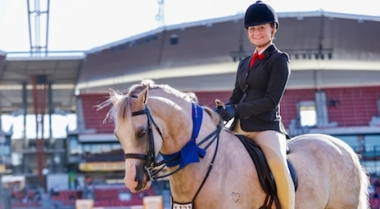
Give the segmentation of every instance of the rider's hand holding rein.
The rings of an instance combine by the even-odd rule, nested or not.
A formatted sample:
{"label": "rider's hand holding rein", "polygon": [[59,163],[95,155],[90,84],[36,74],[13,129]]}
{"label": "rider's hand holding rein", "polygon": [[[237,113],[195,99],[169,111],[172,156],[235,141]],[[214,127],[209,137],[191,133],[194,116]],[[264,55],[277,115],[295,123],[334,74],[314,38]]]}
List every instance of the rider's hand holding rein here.
{"label": "rider's hand holding rein", "polygon": [[225,107],[221,106],[216,106],[218,107],[214,108],[214,111],[217,112],[224,121],[228,121],[237,116],[237,113],[235,105],[226,105]]}

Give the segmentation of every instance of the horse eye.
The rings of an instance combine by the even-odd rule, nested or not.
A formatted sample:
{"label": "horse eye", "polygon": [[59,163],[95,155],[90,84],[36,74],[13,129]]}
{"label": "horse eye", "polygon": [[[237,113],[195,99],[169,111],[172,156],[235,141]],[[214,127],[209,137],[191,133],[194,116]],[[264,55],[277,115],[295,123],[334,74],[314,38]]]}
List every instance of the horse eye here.
{"label": "horse eye", "polygon": [[146,132],[146,130],[142,130],[137,133],[137,138],[141,138],[145,136]]}

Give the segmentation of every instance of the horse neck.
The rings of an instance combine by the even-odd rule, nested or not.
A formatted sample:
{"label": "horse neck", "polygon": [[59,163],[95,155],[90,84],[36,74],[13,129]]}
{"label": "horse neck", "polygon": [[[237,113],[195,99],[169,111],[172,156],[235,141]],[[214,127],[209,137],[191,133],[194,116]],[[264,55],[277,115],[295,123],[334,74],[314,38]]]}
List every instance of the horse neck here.
{"label": "horse neck", "polygon": [[[163,144],[160,150],[162,154],[172,154],[180,151],[191,138],[193,128],[192,109],[192,102],[179,98],[175,95],[168,94],[160,91],[156,91],[149,95],[153,96],[148,99],[148,105],[152,110],[154,120],[159,120],[160,125],[158,125],[163,132]],[[205,158],[200,160],[203,162],[190,164],[180,171],[169,177],[171,185],[173,185],[173,195],[178,194],[182,197],[189,189],[195,193],[201,183],[205,177],[209,163],[215,150],[215,142],[207,149],[207,154]],[[216,129],[216,125],[212,121],[211,117],[203,110],[203,117],[200,131],[196,141],[197,143],[205,138]],[[176,170],[176,167],[172,168],[168,168],[168,172]],[[188,180],[192,178],[192,182]],[[190,192],[190,196],[194,193]],[[202,148],[206,145],[202,145]]]}

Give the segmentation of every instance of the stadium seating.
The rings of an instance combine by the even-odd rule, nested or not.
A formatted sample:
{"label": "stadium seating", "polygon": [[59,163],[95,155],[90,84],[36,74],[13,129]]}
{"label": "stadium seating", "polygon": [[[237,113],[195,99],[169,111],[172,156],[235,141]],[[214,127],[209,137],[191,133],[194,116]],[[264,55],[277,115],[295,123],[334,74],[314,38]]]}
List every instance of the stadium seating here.
{"label": "stadium seating", "polygon": [[[124,188],[120,189],[121,188],[99,188],[94,190],[94,207],[118,206],[130,206],[143,205],[143,196],[148,195],[155,195],[153,188],[149,189],[146,191],[139,193],[131,193],[128,189]],[[126,199],[124,199],[120,198],[120,194],[123,194],[121,193],[128,194],[130,198]]]}
{"label": "stadium seating", "polygon": [[378,198],[372,198],[371,197],[370,202],[371,209],[379,209],[380,207],[380,199]]}
{"label": "stadium seating", "polygon": [[[28,191],[24,190],[22,191],[16,192],[12,192],[11,196],[11,200],[12,208],[25,208],[40,207],[41,205],[41,199],[36,197],[36,191]],[[1,209],[2,204],[1,206],[1,201],[0,204],[0,209]]]}
{"label": "stadium seating", "polygon": [[81,199],[82,197],[82,193],[81,191],[73,190],[60,190],[58,193],[58,195],[55,195],[51,197],[53,201],[58,202],[65,206],[74,206],[77,199]]}

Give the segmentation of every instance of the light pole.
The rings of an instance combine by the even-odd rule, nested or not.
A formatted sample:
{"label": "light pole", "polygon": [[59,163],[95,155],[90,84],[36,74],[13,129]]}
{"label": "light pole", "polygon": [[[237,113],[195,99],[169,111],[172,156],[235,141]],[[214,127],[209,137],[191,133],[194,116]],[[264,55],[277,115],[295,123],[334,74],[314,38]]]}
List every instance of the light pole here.
{"label": "light pole", "polygon": [[2,205],[1,205],[3,209],[12,209],[11,200],[11,198],[9,192],[5,190],[3,190],[2,181],[2,173],[0,173],[0,198]]}

